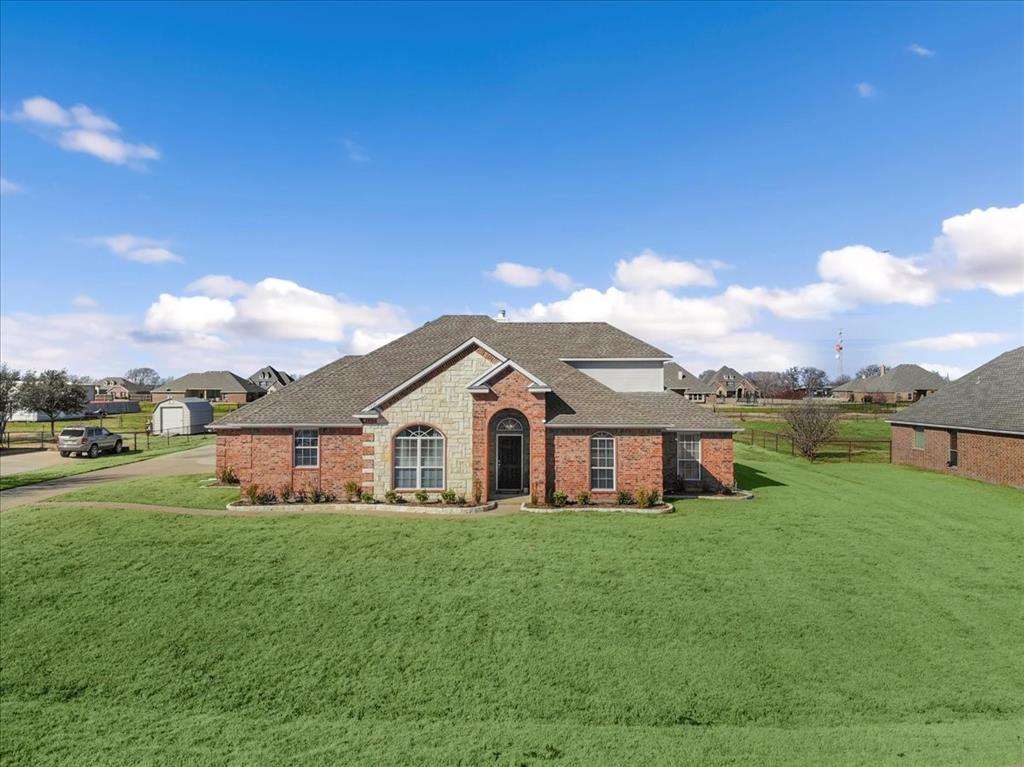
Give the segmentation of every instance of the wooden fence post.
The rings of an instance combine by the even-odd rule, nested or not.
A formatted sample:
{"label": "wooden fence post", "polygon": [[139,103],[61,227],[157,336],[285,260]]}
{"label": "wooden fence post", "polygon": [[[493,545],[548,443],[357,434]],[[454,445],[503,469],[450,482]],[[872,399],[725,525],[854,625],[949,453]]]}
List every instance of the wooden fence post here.
{"label": "wooden fence post", "polygon": [[849,442],[848,443],[848,462],[852,462],[852,441],[851,441]]}

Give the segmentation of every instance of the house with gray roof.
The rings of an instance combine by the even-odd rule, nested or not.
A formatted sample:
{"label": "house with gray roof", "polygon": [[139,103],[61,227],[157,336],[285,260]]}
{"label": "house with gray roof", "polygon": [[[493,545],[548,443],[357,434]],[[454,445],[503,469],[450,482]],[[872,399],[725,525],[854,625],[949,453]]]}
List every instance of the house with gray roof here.
{"label": "house with gray roof", "polygon": [[197,373],[190,373],[154,388],[152,392],[152,401],[158,402],[168,399],[198,398],[212,402],[223,402],[241,404],[251,402],[266,394],[265,390],[248,379],[229,371],[220,370]]}
{"label": "house with gray roof", "polygon": [[880,375],[854,379],[832,390],[833,396],[850,402],[870,402],[885,403],[914,402],[939,390],[949,382],[945,378],[916,364],[902,364],[887,370],[883,367]]}
{"label": "house with gray roof", "polygon": [[138,402],[150,400],[152,387],[136,383],[120,376],[111,376],[99,380],[96,384],[96,395],[98,400],[121,401],[131,401]]}
{"label": "house with gray roof", "polygon": [[673,391],[691,401],[702,403],[715,400],[715,391],[699,377],[694,375],[674,361],[670,361],[665,364],[664,371],[664,384],[666,390]]}
{"label": "house with gray roof", "polygon": [[667,353],[607,323],[507,322],[480,315],[444,315],[366,355],[344,357],[216,421],[218,470],[231,469],[245,486],[254,482],[268,488],[319,489],[342,497],[350,481],[379,498],[387,492],[437,494],[447,488],[474,500],[521,494],[546,499],[556,490],[592,493],[594,500],[612,500],[619,491],[655,490],[660,493],[680,486],[733,487],[732,433],[740,430],[730,421],[665,388]]}
{"label": "house with gray roof", "polygon": [[756,385],[736,370],[728,366],[723,366],[717,371],[705,377],[704,381],[718,399],[724,399],[749,400],[758,398],[760,393]]}
{"label": "house with gray roof", "polygon": [[292,376],[269,365],[264,367],[249,377],[249,380],[265,391],[269,392],[273,392],[291,383],[296,379]]}
{"label": "house with gray roof", "polygon": [[1024,488],[1024,347],[1018,347],[999,356],[887,419],[891,424],[893,462]]}

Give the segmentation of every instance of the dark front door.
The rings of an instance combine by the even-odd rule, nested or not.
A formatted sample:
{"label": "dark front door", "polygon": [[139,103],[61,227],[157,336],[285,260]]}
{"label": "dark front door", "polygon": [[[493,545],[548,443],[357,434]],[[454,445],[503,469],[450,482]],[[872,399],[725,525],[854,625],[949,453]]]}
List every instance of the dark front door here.
{"label": "dark front door", "polygon": [[521,491],[523,486],[522,477],[523,462],[522,449],[522,435],[508,435],[498,434],[497,439],[497,491]]}

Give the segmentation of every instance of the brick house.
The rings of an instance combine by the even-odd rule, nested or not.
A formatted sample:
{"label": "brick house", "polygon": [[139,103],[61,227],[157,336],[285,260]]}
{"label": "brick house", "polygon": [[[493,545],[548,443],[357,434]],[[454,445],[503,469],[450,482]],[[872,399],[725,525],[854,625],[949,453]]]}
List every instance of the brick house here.
{"label": "brick house", "polygon": [[724,399],[748,400],[757,398],[761,395],[756,385],[736,370],[727,366],[723,366],[717,371],[707,375],[703,380],[707,387],[719,400]]}
{"label": "brick house", "polygon": [[132,401],[137,402],[150,401],[152,387],[135,383],[123,377],[113,376],[99,380],[96,384],[96,399],[100,401]]}
{"label": "brick house", "polygon": [[880,375],[854,379],[832,389],[832,397],[847,401],[854,402],[894,403],[901,402],[914,402],[936,392],[948,383],[945,378],[916,364],[902,364],[887,370],[883,367]]}
{"label": "brick house", "polygon": [[703,403],[714,403],[716,399],[716,393],[708,384],[675,362],[670,361],[664,365],[664,385],[666,390],[673,391],[691,401]]}
{"label": "brick house", "polygon": [[1024,488],[1024,354],[1024,346],[1003,354],[888,419],[891,425],[893,462],[1017,487]]}
{"label": "brick house", "polygon": [[339,497],[350,480],[377,497],[392,489],[402,492],[452,490],[471,499],[528,494],[547,499],[554,490],[591,491],[595,499],[613,499],[619,490],[672,490],[682,486],[713,488],[734,485],[732,433],[739,430],[729,421],[663,387],[666,353],[606,323],[511,323],[473,315],[445,315],[364,356],[346,356],[215,422],[218,470],[232,469],[245,487],[254,482],[269,489],[318,487]]}
{"label": "brick house", "polygon": [[154,402],[160,402],[167,399],[199,398],[212,402],[222,402],[242,404],[252,401],[264,395],[266,391],[253,382],[230,371],[208,371],[201,373],[191,373],[154,388],[151,395]]}

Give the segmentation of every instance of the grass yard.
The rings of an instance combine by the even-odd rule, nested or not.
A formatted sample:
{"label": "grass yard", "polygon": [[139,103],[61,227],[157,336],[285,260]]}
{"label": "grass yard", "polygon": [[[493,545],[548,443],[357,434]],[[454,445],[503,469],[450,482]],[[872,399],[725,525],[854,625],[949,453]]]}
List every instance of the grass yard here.
{"label": "grass yard", "polygon": [[124,480],[106,483],[77,490],[58,496],[52,500],[64,502],[76,501],[130,503],[159,505],[208,510],[224,509],[227,504],[240,498],[239,487],[204,487],[203,483],[211,478],[211,473],[205,474],[171,476]]}
{"label": "grass yard", "polygon": [[69,457],[61,464],[44,469],[7,475],[0,477],[0,491],[75,475],[120,465],[137,462],[180,451],[215,443],[215,435],[192,435],[187,440],[180,436],[171,438],[168,445],[163,439],[154,438],[154,447],[147,450],[130,451],[119,454],[104,454],[94,459]]}
{"label": "grass yard", "polygon": [[[838,442],[826,444],[821,451],[817,460],[827,462],[846,462],[851,456],[855,462],[889,462],[889,446],[881,442],[870,442],[877,440],[889,441],[890,437],[890,426],[887,422],[879,420],[843,420],[839,421],[835,438]],[[791,430],[786,422],[781,420],[741,420],[734,418],[735,422],[746,431],[735,435],[737,441],[749,444],[754,431],[755,445],[761,446],[761,433],[765,432],[769,433],[790,434]],[[790,440],[779,438],[779,450],[787,453],[791,452]],[[855,441],[864,440],[869,441],[848,446],[845,441]],[[769,436],[767,446],[774,449],[774,442]]]}
{"label": "grass yard", "polygon": [[[885,464],[811,464],[738,444],[739,483],[758,493],[752,502],[685,501],[665,516],[554,514],[452,520],[316,515],[213,517],[43,506],[14,510],[0,518],[0,760],[6,765],[327,765],[342,764],[585,765],[1009,765],[1024,762],[1023,528],[1021,492]],[[191,497],[183,481],[134,487],[133,501]],[[124,482],[111,496],[129,493]]]}

